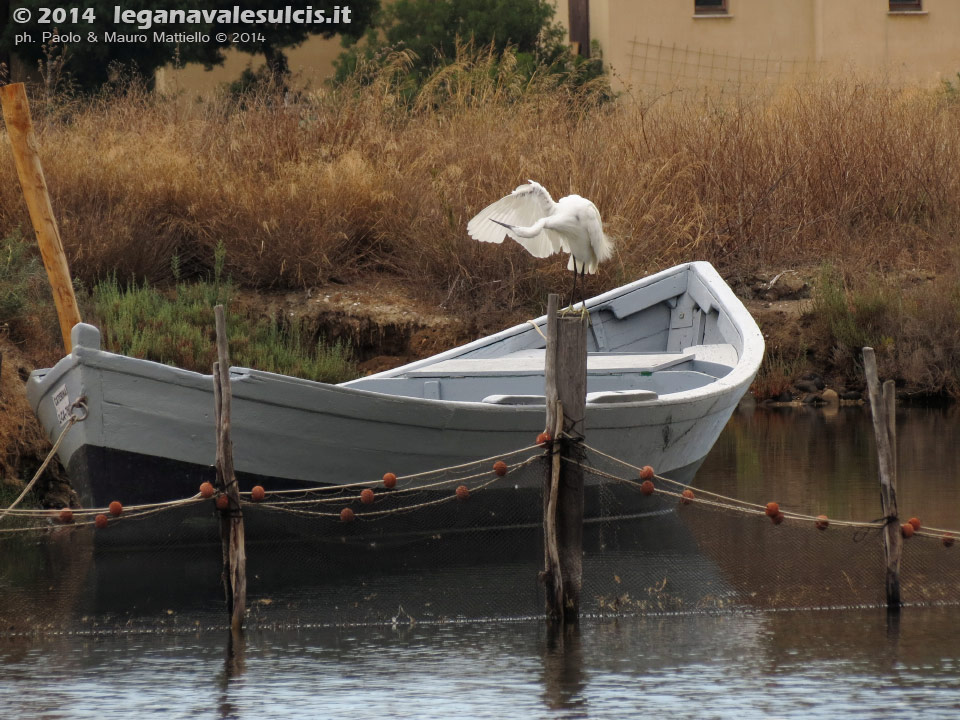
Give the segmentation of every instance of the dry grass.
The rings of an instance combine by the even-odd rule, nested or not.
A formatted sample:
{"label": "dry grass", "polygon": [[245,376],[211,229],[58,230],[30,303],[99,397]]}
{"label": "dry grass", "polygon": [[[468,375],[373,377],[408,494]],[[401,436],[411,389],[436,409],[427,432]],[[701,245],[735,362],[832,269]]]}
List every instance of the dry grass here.
{"label": "dry grass", "polygon": [[[564,262],[532,260],[516,245],[482,246],[466,238],[465,223],[478,210],[529,177],[544,183],[556,197],[575,191],[596,201],[617,244],[617,255],[591,283],[595,291],[680,261],[707,258],[727,272],[761,265],[781,267],[829,258],[842,267],[934,266],[956,242],[960,219],[960,105],[939,94],[902,91],[855,81],[826,82],[785,90],[773,97],[624,99],[598,106],[587,89],[570,90],[546,78],[525,82],[508,64],[483,54],[462,59],[413,95],[397,87],[404,70],[402,55],[390,69],[335,90],[317,92],[286,108],[274,98],[153,97],[139,91],[40,117],[42,157],[73,270],[88,285],[111,272],[163,282],[170,279],[170,257],[177,253],[186,273],[209,271],[218,240],[227,246],[228,271],[243,283],[259,287],[308,286],[369,271],[397,274],[431,301],[490,309],[536,307],[547,288],[565,288]],[[18,225],[29,226],[8,152],[0,154],[0,237]]]}

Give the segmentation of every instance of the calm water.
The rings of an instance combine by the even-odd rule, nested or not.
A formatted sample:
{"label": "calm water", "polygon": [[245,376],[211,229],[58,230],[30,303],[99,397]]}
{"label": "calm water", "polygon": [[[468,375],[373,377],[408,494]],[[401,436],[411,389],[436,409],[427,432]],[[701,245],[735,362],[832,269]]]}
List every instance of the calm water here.
{"label": "calm water", "polygon": [[[489,591],[492,570],[467,561],[441,575],[402,567],[363,567],[334,582],[304,583],[288,593],[254,594],[255,611],[313,597],[353,607],[375,597],[394,607],[396,622],[378,626],[269,629],[263,624],[235,639],[211,620],[219,614],[216,589],[191,600],[179,591],[216,570],[216,557],[194,548],[180,555],[180,574],[142,560],[88,556],[74,543],[43,556],[52,577],[31,577],[34,557],[0,558],[0,598],[28,597],[38,613],[73,613],[76,628],[0,637],[0,718],[125,718],[137,716],[219,718],[549,717],[620,718],[661,712],[665,717],[891,717],[909,712],[938,719],[960,717],[960,605],[907,607],[896,624],[880,609],[763,611],[586,619],[575,632],[554,636],[538,620],[427,623],[445,596]],[[696,484],[758,502],[776,499],[788,509],[868,520],[880,514],[869,416],[854,408],[830,415],[818,411],[738,412],[699,473]],[[900,504],[903,514],[919,514],[927,525],[960,527],[960,485],[956,478],[960,425],[958,411],[909,409],[899,412]],[[679,554],[670,561],[702,576],[723,567],[723,556],[741,557],[743,564],[774,563],[767,555],[771,543],[830,542],[842,566],[849,536],[799,528],[778,536],[765,524],[756,528],[733,525],[708,537],[718,557]],[[537,607],[540,601],[528,567],[503,555],[492,580],[501,589],[485,602],[489,614],[520,596],[519,607]],[[604,582],[620,584],[624,557],[657,578],[666,555],[651,555],[605,536],[602,547],[621,564],[600,567]],[[125,629],[118,605],[137,602],[139,622]],[[432,598],[418,601],[414,624],[394,600],[413,603],[419,592]],[[308,579],[306,554],[294,557]],[[694,535],[705,529],[688,521]]]}

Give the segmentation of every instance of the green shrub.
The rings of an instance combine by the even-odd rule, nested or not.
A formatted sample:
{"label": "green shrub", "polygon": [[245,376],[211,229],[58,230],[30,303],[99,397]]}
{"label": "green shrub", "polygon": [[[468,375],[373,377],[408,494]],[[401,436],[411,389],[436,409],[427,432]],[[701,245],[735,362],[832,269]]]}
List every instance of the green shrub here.
{"label": "green shrub", "polygon": [[30,290],[35,278],[43,272],[40,260],[30,244],[23,239],[20,229],[16,229],[0,241],[0,321],[8,322],[18,317],[30,301]]}
{"label": "green shrub", "polygon": [[869,346],[879,350],[890,347],[903,314],[901,293],[897,288],[877,278],[849,291],[845,286],[843,276],[833,265],[825,264],[821,269],[813,304],[812,313],[816,319],[830,335],[836,345],[855,354],[864,347]]}
{"label": "green shrub", "polygon": [[231,362],[235,365],[331,383],[342,382],[357,375],[350,348],[339,342],[328,346],[322,338],[315,343],[306,337],[299,323],[280,324],[275,320],[256,318],[239,310],[235,286],[217,275],[213,281],[178,283],[172,291],[164,292],[145,283],[140,285],[133,281],[125,287],[118,283],[115,276],[98,283],[93,290],[93,304],[106,349],[122,354],[168,364],[208,374],[216,358],[214,306],[221,303],[225,306]]}

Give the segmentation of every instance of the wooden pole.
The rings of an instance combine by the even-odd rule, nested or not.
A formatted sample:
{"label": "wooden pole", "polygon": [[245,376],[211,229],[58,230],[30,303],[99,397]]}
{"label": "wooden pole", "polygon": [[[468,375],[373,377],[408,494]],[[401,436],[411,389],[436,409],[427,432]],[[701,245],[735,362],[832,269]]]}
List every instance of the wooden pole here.
{"label": "wooden pole", "polygon": [[245,534],[238,487],[234,471],[230,430],[230,417],[232,396],[229,373],[229,355],[223,306],[218,304],[215,308],[216,328],[216,340],[218,360],[213,366],[214,394],[217,429],[216,479],[218,488],[228,499],[228,507],[220,512],[220,526],[224,565],[223,576],[228,612],[231,616],[231,629],[236,630],[242,627],[245,611],[246,590],[245,559]]}
{"label": "wooden pole", "polygon": [[548,299],[548,328],[545,373],[545,390],[547,414],[547,428],[553,438],[552,453],[544,494],[545,569],[542,576],[546,584],[547,614],[550,621],[575,622],[579,619],[580,595],[582,580],[583,506],[583,470],[577,463],[582,462],[584,455],[581,441],[584,435],[584,418],[586,398],[586,344],[588,317],[578,315],[558,316],[559,297],[552,293]]}
{"label": "wooden pole", "polygon": [[901,606],[900,581],[900,566],[902,543],[896,496],[896,467],[895,394],[893,381],[886,381],[881,391],[874,350],[866,346],[863,350],[864,366],[868,389],[877,448],[881,490],[882,511],[885,519],[883,538],[886,572],[885,583],[888,611],[898,612]]}
{"label": "wooden pole", "polygon": [[38,144],[31,121],[28,101],[23,83],[14,83],[0,87],[0,101],[22,190],[34,229],[43,261],[53,293],[65,349],[68,354],[73,349],[70,337],[73,326],[81,321],[69,269],[37,150]]}

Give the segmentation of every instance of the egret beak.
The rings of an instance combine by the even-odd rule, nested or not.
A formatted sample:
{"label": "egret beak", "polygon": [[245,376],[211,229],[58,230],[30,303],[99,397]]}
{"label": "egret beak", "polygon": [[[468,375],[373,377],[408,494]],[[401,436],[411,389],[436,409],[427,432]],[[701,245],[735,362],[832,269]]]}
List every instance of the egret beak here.
{"label": "egret beak", "polygon": [[514,230],[515,226],[505,223],[502,222],[491,218],[490,220],[495,223],[510,230]]}

